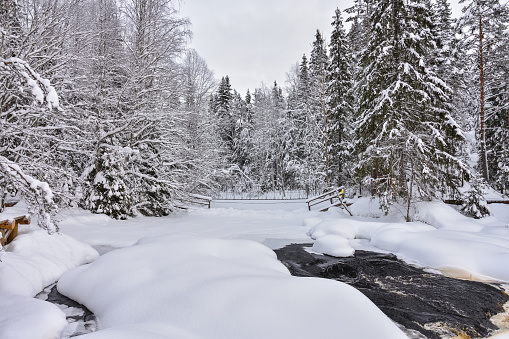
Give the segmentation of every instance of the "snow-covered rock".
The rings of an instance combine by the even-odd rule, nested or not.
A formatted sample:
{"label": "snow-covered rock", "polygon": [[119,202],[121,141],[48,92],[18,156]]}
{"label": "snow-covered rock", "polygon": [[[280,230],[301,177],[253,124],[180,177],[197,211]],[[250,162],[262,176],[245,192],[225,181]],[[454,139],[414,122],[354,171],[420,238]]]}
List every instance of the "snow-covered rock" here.
{"label": "snow-covered rock", "polygon": [[316,240],[312,248],[313,251],[325,254],[336,257],[343,257],[352,256],[355,251],[353,247],[350,244],[347,238],[337,235],[332,234],[330,235],[323,236]]}

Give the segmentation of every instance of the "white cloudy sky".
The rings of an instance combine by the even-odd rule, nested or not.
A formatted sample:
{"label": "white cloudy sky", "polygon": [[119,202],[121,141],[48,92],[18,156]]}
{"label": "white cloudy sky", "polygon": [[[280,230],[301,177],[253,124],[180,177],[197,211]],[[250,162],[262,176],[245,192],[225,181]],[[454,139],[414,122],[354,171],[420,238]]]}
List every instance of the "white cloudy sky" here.
{"label": "white cloudy sky", "polygon": [[[343,10],[353,5],[353,0],[182,0],[181,5],[181,14],[189,18],[192,24],[193,38],[191,45],[206,60],[208,65],[215,73],[216,79],[229,74],[232,87],[244,95],[248,88],[252,91],[263,83],[270,87],[275,80],[284,87],[285,75],[293,64],[300,61],[305,52],[308,58],[317,28],[321,31],[327,40],[330,36],[332,17],[336,8]],[[455,9],[455,14],[460,12]]]}

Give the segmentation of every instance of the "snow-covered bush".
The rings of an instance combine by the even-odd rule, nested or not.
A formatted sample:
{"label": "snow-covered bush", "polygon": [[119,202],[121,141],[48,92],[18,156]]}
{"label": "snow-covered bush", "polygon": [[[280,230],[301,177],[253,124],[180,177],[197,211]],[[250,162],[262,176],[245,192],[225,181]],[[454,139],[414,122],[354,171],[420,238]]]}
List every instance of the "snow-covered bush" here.
{"label": "snow-covered bush", "polygon": [[472,175],[472,179],[470,183],[471,187],[468,191],[466,191],[463,198],[464,202],[462,206],[462,211],[468,215],[478,219],[491,214],[487,206],[487,202],[484,196],[484,192],[486,185],[481,177],[477,174],[474,175]]}
{"label": "snow-covered bush", "polygon": [[85,207],[96,213],[103,213],[115,219],[125,219],[129,216],[133,216],[133,211],[130,194],[124,179],[125,175],[124,165],[125,159],[130,152],[126,149],[122,148],[111,148],[104,151],[98,164],[99,168],[92,171],[89,175],[90,186],[85,195]]}

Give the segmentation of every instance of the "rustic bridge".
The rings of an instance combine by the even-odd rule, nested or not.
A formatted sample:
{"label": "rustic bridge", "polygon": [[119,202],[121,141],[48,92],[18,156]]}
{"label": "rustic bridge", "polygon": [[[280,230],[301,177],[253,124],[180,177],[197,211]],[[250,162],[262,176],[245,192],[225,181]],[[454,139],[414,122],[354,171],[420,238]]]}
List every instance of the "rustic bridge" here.
{"label": "rustic bridge", "polygon": [[324,193],[306,200],[308,206],[308,210],[311,211],[311,207],[325,203],[329,203],[325,206],[321,205],[319,211],[324,212],[333,207],[339,207],[345,209],[352,217],[352,213],[348,210],[348,204],[344,200],[344,186],[340,186],[342,187],[334,188]]}

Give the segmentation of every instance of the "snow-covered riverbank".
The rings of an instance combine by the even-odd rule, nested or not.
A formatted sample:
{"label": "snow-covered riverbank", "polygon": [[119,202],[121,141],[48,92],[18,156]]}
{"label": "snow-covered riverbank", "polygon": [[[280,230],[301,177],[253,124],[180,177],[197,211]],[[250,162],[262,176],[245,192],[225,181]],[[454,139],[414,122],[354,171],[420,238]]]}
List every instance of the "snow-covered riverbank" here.
{"label": "snow-covered riverbank", "polygon": [[[236,205],[232,201],[209,209],[196,209],[184,214],[160,218],[141,217],[120,221],[78,210],[65,211],[61,225],[61,232],[81,242],[65,241],[70,250],[60,251],[65,246],[59,243],[65,236],[43,237],[29,227],[21,231],[21,236],[7,247],[0,264],[0,297],[12,303],[12,298],[25,298],[13,304],[21,305],[53,280],[58,279],[58,274],[48,274],[48,267],[59,267],[62,274],[71,267],[93,260],[98,254],[84,242],[102,251],[119,248],[97,259],[93,264],[72,270],[60,280],[59,289],[89,307],[97,316],[101,330],[85,338],[162,338],[171,333],[174,338],[233,338],[237,337],[294,338],[314,336],[325,339],[330,326],[344,330],[350,338],[366,338],[372,329],[378,338],[403,338],[401,331],[364,296],[340,282],[292,277],[271,250],[292,243],[305,243],[316,237],[316,249],[325,252],[347,248],[392,252],[410,262],[432,268],[453,268],[479,277],[508,281],[507,263],[509,258],[509,205],[493,206],[494,215],[479,222],[464,217],[448,206],[441,204],[421,206],[418,210],[420,220],[427,222],[403,223],[398,215],[374,219],[376,209],[367,199],[351,207],[359,217],[347,217],[337,209],[326,213],[308,212],[304,202],[273,204]],[[34,328],[31,338],[42,338],[43,331],[36,328],[45,324],[57,333],[62,322],[44,322],[46,313],[60,318],[58,309],[45,309],[41,307],[36,318],[23,317],[25,328]],[[36,261],[51,254],[36,248],[44,249],[63,258],[64,264],[51,265]],[[5,309],[6,302],[0,302],[0,323],[12,323],[12,318],[21,318]],[[27,281],[19,283],[20,275],[14,273],[21,260],[34,263],[29,272],[21,275]],[[9,326],[0,326],[0,337],[18,338]],[[11,289],[18,285],[32,286],[20,292]],[[26,312],[33,308],[17,308],[15,313]],[[367,320],[372,324],[369,328],[362,326]]]}

